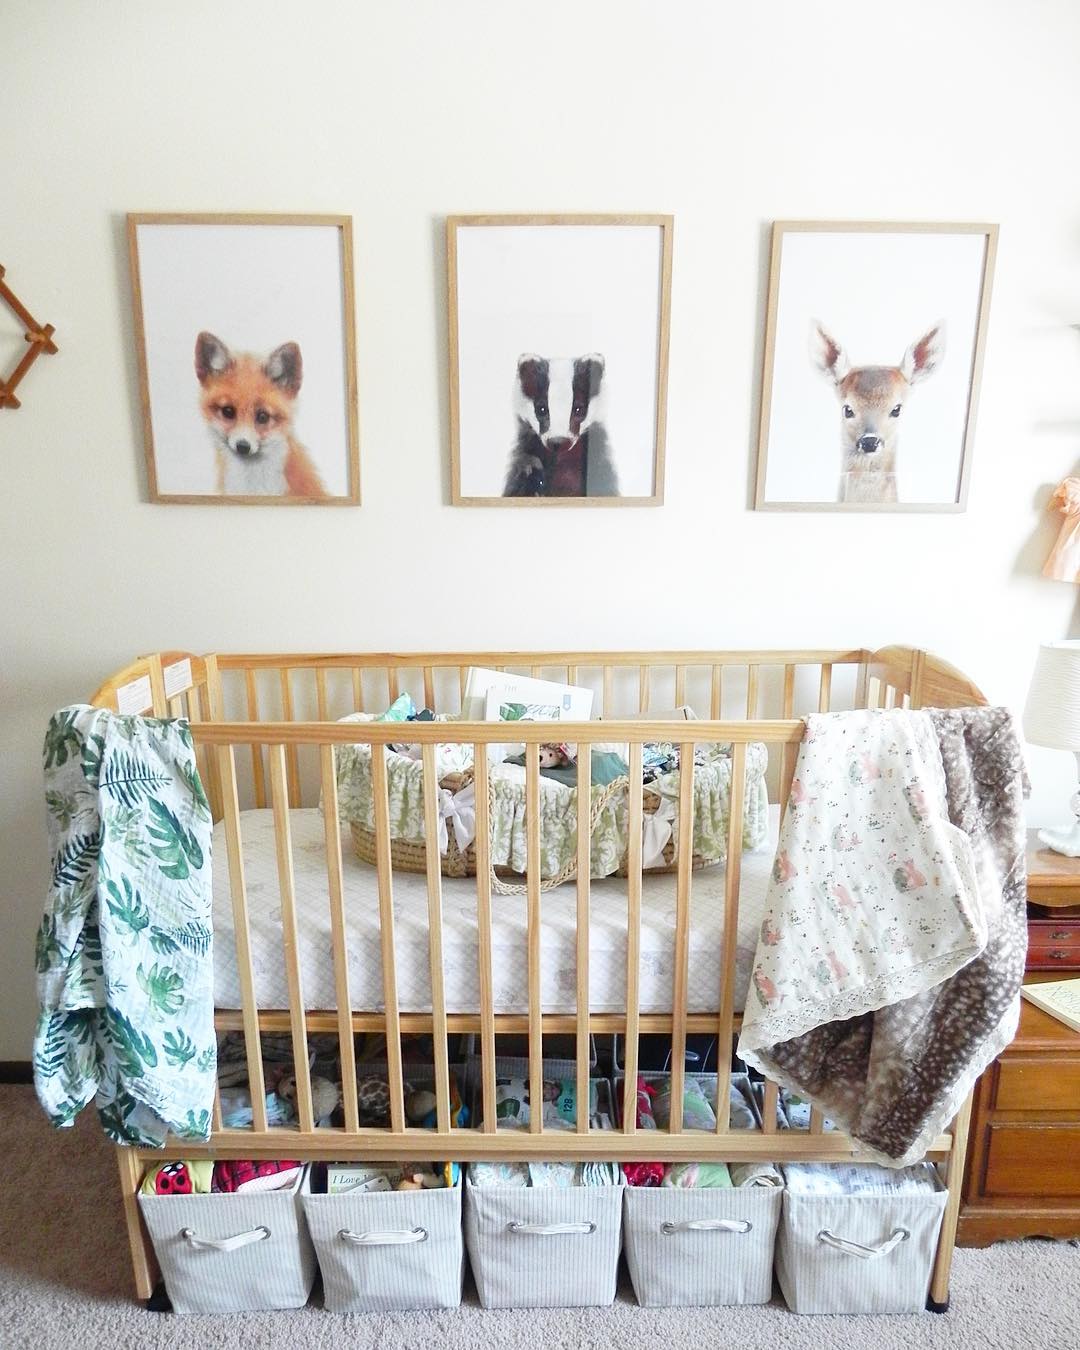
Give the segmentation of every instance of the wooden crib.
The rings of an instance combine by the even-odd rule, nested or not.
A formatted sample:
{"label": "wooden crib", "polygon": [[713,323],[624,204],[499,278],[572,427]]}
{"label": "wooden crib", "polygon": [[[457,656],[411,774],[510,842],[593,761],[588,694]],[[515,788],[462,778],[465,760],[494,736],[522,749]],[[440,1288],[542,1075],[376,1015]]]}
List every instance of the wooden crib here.
{"label": "wooden crib", "polygon": [[[986,702],[977,687],[954,667],[920,650],[894,645],[878,650],[197,655],[169,651],[144,657],[114,675],[92,696],[95,707],[189,717],[214,820],[223,822],[228,867],[241,1007],[216,1009],[217,1028],[244,1033],[254,1120],[251,1129],[223,1129],[219,1102],[209,1144],[172,1143],[163,1153],[120,1146],[117,1153],[137,1294],[149,1299],[158,1275],[135,1197],[145,1164],[163,1157],[297,1157],[304,1160],[543,1159],[840,1161],[860,1158],[848,1135],[826,1130],[816,1111],[807,1130],[776,1130],[776,1084],[766,1083],[762,1132],[730,1132],[726,1112],[718,1109],[715,1136],[683,1129],[682,1106],[687,1034],[717,1036],[720,1104],[739,1021],[734,991],[741,866],[743,775],[748,743],[765,742],[770,754],[770,799],[786,805],[804,713],[862,707],[962,706]],[[435,745],[458,741],[479,748],[505,739],[505,726],[497,723],[410,723],[407,739],[422,746],[426,822],[427,958],[430,969],[430,1012],[400,1007],[385,757],[372,754],[382,1009],[354,1009],[350,989],[341,824],[338,816],[335,747],[349,742],[381,747],[403,738],[401,724],[333,721],[353,711],[379,712],[407,688],[420,705],[457,713],[470,666],[481,666],[593,686],[601,721],[560,726],[560,735],[586,762],[593,744],[616,741],[629,746],[628,876],[621,884],[625,893],[625,1012],[592,1011],[590,985],[589,797],[579,793],[575,949],[576,979],[571,1012],[545,1010],[541,996],[541,891],[539,831],[529,827],[526,914],[528,1011],[495,1011],[486,753],[475,753],[477,874],[475,881],[479,1006],[448,1010],[445,989],[443,889],[436,838]],[[675,918],[670,1012],[640,1010],[642,744],[675,738],[689,764],[695,745],[733,745],[728,858],[724,876],[719,1007],[688,1012],[693,832],[680,831],[673,886]],[[670,1039],[672,1088],[670,1129],[640,1132],[630,1108],[617,1132],[591,1129],[588,1111],[578,1110],[575,1133],[552,1131],[535,1110],[528,1131],[496,1131],[495,1038],[503,1033],[527,1036],[530,1080],[542,1079],[543,1036],[559,1034],[575,1038],[577,1102],[588,1101],[591,1035],[617,1033],[623,1040],[625,1082],[636,1084],[640,1035],[657,1032]],[[298,945],[291,812],[318,804],[320,795],[336,1006],[306,1010]],[[256,1004],[243,851],[244,811],[271,809],[288,1006],[260,1007]],[[949,1191],[930,1293],[931,1308],[946,1307],[970,1110],[968,1103],[928,1151]],[[297,1075],[297,1127],[268,1127],[260,1032],[290,1032]],[[359,1126],[354,1033],[384,1033],[391,1100],[388,1128]],[[412,1128],[404,1117],[401,1035],[428,1033],[434,1048],[436,1129]],[[306,1038],[314,1032],[335,1032],[340,1042],[344,1127],[315,1127]],[[481,1122],[477,1128],[452,1127],[449,1082],[450,1037],[473,1032],[479,1049]],[[550,725],[521,723],[514,736],[526,745],[526,815],[531,823],[540,817],[539,745],[551,737]],[[618,720],[688,703],[707,721]],[[685,820],[692,808],[693,774],[682,774],[678,807]]]}

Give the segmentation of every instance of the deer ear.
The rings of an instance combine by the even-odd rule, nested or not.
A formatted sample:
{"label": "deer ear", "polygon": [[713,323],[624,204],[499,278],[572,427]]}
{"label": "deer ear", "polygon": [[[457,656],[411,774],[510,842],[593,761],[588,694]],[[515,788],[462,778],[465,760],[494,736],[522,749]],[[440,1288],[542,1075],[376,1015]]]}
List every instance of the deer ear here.
{"label": "deer ear", "polygon": [[843,348],[824,328],[818,319],[811,321],[810,334],[810,356],[815,367],[834,383],[839,385],[850,369],[850,362]]}
{"label": "deer ear", "polygon": [[907,349],[900,365],[901,372],[910,383],[914,384],[926,378],[938,368],[944,359],[945,345],[945,321],[940,321]]}
{"label": "deer ear", "polygon": [[269,355],[264,366],[265,373],[270,380],[284,390],[295,397],[301,386],[303,369],[300,348],[294,341],[280,346]]}
{"label": "deer ear", "polygon": [[229,369],[235,364],[233,356],[223,342],[211,333],[204,331],[197,336],[195,348],[195,367],[197,378],[202,385],[213,375],[220,374]]}

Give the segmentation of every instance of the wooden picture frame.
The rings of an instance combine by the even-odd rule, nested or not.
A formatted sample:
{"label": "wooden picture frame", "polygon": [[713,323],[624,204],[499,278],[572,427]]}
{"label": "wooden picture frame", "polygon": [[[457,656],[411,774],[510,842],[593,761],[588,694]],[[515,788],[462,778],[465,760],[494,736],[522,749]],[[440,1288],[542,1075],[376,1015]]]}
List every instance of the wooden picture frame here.
{"label": "wooden picture frame", "polygon": [[[960,512],[966,509],[998,232],[995,224],[781,221],[773,223],[754,506],[760,510],[862,512]],[[949,368],[949,377],[915,390],[908,406],[909,389],[931,373]],[[816,312],[823,297],[833,297],[841,320]]]}
{"label": "wooden picture frame", "polygon": [[[290,506],[345,506],[361,504],[352,229],[351,216],[330,214],[174,213],[129,213],[127,229],[149,501],[164,504]],[[174,272],[183,282],[174,296],[169,290]]]}
{"label": "wooden picture frame", "polygon": [[[658,506],[663,505],[673,216],[660,214],[504,214],[450,216],[447,220],[451,498],[453,506],[572,507]],[[621,232],[609,236],[613,255],[609,265],[599,230]],[[624,285],[609,311],[602,302],[620,280]],[[578,416],[579,389],[588,390],[583,419]],[[573,293],[576,313],[559,299]],[[485,295],[473,309],[470,288]],[[490,271],[485,272],[484,245],[490,245]],[[539,305],[530,309],[530,297],[544,292]],[[526,409],[532,421],[523,421],[514,410]],[[550,385],[550,417],[543,418]]]}

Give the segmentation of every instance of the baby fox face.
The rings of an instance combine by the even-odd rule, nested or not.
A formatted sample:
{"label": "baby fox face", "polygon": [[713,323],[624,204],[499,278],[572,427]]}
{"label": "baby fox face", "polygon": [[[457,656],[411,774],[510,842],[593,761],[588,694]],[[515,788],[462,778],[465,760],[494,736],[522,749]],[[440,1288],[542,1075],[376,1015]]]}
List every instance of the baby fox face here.
{"label": "baby fox face", "polygon": [[811,327],[811,357],[815,365],[832,382],[841,406],[841,441],[845,471],[875,462],[886,472],[894,472],[899,430],[906,401],[913,386],[930,375],[941,363],[944,353],[944,325],[936,325],[908,348],[898,366],[852,366],[843,347],[815,320]]}
{"label": "baby fox face", "polygon": [[201,387],[200,405],[216,447],[242,461],[270,459],[285,462],[296,397],[302,383],[302,360],[299,346],[292,342],[281,345],[263,361],[249,354],[233,355],[221,340],[205,331],[196,338],[195,369]]}

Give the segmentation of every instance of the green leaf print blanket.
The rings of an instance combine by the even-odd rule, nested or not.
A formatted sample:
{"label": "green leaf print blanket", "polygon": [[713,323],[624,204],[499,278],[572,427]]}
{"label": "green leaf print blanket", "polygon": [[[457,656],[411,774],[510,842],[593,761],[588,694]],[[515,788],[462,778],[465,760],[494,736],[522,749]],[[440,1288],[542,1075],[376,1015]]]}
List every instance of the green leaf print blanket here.
{"label": "green leaf print blanket", "polygon": [[216,1041],[213,1023],[211,813],[198,775],[188,722],[118,715],[87,706],[72,706],[53,715],[45,737],[44,766],[52,876],[36,947],[39,1005],[33,1061],[37,1097],[54,1125],[67,1127],[93,1099],[106,1135],[121,1144],[162,1147],[168,1134],[201,1141],[208,1139],[216,1074]]}
{"label": "green leaf print blanket", "polygon": [[1021,803],[1027,787],[1019,741],[1009,712],[998,707],[950,710],[855,712],[808,717],[770,883],[738,1050],[742,1059],[810,1101],[884,1165],[905,1166],[917,1160],[959,1109],[978,1077],[1011,1040],[1017,1026],[1026,948],[1025,837]]}

